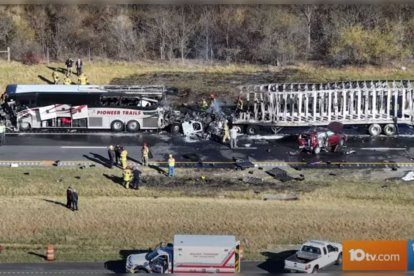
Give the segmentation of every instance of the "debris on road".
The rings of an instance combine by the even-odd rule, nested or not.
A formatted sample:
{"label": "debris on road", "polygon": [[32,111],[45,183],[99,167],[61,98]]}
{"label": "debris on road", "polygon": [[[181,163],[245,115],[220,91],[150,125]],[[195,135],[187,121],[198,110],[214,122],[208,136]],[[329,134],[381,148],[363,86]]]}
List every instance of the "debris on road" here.
{"label": "debris on road", "polygon": [[290,181],[296,179],[288,175],[286,171],[282,169],[276,167],[270,170],[266,171],[266,173],[270,175],[274,178],[282,182],[285,182]]}
{"label": "debris on road", "polygon": [[246,170],[244,169],[254,168],[255,166],[251,161],[244,159],[234,159],[236,167],[236,169],[237,169]]}
{"label": "debris on road", "polygon": [[265,194],[267,195],[263,195],[263,200],[268,201],[275,200],[282,201],[297,200],[299,199],[297,195],[293,194],[289,194],[275,195]]}
{"label": "debris on road", "polygon": [[344,154],[348,155],[356,153],[356,151],[354,150],[348,150],[344,152],[346,153]]}
{"label": "debris on road", "polygon": [[263,179],[258,177],[248,176],[244,176],[243,178],[243,182],[256,185],[259,184],[263,183]]}
{"label": "debris on road", "polygon": [[414,171],[412,171],[408,172],[404,177],[400,178],[405,181],[413,181],[414,179]]}

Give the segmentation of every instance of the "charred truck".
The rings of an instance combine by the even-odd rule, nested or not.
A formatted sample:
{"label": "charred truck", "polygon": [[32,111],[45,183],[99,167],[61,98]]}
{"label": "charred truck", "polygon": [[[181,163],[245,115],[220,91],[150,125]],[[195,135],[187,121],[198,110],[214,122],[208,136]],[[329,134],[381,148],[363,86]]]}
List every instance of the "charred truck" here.
{"label": "charred truck", "polygon": [[397,134],[397,124],[413,125],[414,117],[414,84],[410,80],[392,81],[380,80],[376,81],[355,81],[328,83],[277,83],[241,86],[238,107],[232,123],[244,127],[247,134],[256,134],[260,126],[271,127],[274,133],[278,133],[282,128],[293,127],[326,126],[333,122],[339,122],[345,125],[364,125],[371,136],[376,136],[382,133],[389,136]]}

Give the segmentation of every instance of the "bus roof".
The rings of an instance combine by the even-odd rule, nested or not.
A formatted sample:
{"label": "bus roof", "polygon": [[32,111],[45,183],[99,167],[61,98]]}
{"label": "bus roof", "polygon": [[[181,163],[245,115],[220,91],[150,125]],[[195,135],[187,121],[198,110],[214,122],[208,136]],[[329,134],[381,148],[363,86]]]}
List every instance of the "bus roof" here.
{"label": "bus roof", "polygon": [[140,94],[161,95],[166,92],[166,87],[159,85],[148,85],[144,86],[132,85],[131,86],[125,85],[23,85],[11,84],[6,87],[5,93],[10,95],[12,94],[35,93],[107,93],[112,92],[124,94]]}

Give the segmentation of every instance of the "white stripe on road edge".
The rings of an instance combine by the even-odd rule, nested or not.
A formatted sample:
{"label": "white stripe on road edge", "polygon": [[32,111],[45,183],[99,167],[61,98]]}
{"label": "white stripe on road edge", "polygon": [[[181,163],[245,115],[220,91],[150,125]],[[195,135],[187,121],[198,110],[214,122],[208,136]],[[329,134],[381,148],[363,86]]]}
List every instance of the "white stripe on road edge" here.
{"label": "white stripe on road edge", "polygon": [[108,147],[102,146],[62,146],[59,148],[66,149],[105,149]]}
{"label": "white stripe on road edge", "polygon": [[407,148],[376,148],[372,147],[374,148],[360,148],[360,150],[371,150],[384,151],[388,151],[395,150],[393,151],[400,150],[407,150]]}

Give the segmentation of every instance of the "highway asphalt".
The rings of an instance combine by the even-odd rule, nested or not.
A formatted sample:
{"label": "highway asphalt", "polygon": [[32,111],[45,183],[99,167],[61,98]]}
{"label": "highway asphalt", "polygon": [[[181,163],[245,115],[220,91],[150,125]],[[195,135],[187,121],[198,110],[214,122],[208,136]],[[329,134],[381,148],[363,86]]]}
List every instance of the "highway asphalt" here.
{"label": "highway asphalt", "polygon": [[[125,273],[125,261],[121,260],[115,260],[117,261],[97,262],[67,262],[35,263],[18,263],[0,264],[0,275],[12,275],[21,274],[28,275],[26,274],[35,275],[62,275],[97,274],[120,273]],[[278,273],[286,273],[283,269],[283,259],[269,259],[263,262],[255,261],[243,261],[241,264],[241,272],[249,274]],[[340,272],[342,267],[333,265],[321,271],[322,272]]]}
{"label": "highway asphalt", "polygon": [[275,135],[253,136],[241,136],[238,141],[239,149],[231,149],[219,141],[196,139],[191,139],[181,136],[171,136],[167,134],[144,133],[133,135],[117,135],[101,133],[96,134],[9,134],[6,138],[6,144],[0,147],[0,161],[35,160],[46,160],[55,161],[59,160],[72,161],[93,161],[104,165],[107,161],[107,147],[110,143],[123,145],[127,148],[130,160],[138,163],[141,159],[141,147],[144,142],[148,143],[154,156],[152,161],[165,162],[170,154],[174,155],[179,167],[181,162],[197,162],[221,164],[230,164],[236,159],[249,159],[259,163],[276,162],[299,163],[311,166],[318,166],[322,164],[357,164],[379,166],[385,163],[401,163],[407,166],[414,166],[414,137],[350,137],[346,148],[339,152],[323,152],[317,155],[298,152],[296,140],[294,136],[283,137]]}

